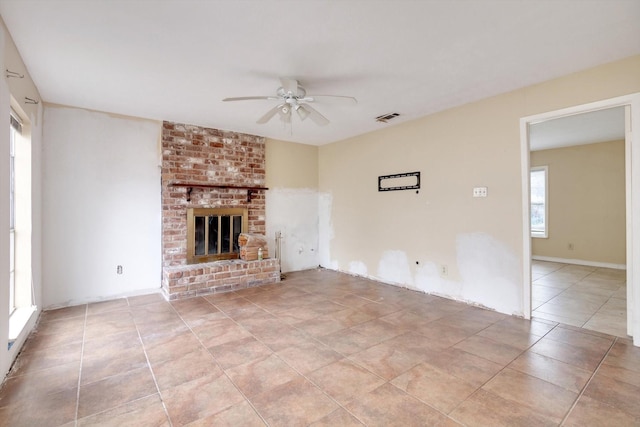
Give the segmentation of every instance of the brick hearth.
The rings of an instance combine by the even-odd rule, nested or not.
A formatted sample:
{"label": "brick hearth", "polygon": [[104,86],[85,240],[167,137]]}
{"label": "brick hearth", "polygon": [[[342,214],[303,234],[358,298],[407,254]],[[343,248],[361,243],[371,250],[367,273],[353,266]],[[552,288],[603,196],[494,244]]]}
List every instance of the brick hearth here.
{"label": "brick hearth", "polygon": [[193,207],[232,207],[248,209],[249,233],[265,234],[265,196],[263,191],[254,192],[249,203],[246,190],[225,188],[193,188],[188,201],[186,188],[172,185],[181,183],[228,186],[262,187],[265,183],[265,149],[264,138],[255,136],[177,123],[164,122],[162,137],[162,244],[163,273],[162,288],[168,300],[227,291],[278,282],[280,278],[278,261],[274,259],[247,262],[239,260],[187,264],[187,209]]}

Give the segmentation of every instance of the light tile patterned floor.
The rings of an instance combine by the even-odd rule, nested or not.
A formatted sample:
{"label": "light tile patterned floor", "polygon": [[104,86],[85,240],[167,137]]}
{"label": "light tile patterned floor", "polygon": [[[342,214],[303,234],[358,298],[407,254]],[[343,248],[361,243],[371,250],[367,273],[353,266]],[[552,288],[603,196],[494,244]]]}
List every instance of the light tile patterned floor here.
{"label": "light tile patterned floor", "polygon": [[544,319],[606,333],[621,337],[627,337],[626,280],[626,271],[614,269],[583,266],[541,261],[533,261],[532,266],[533,281],[532,290],[532,314],[534,318]]}
{"label": "light tile patterned floor", "polygon": [[154,295],[116,300],[45,312],[0,392],[0,425],[5,426],[265,426],[394,426],[430,425],[507,426],[559,425],[576,426],[640,425],[640,351],[628,340],[543,320],[527,321],[435,297],[329,271],[316,270],[292,274],[281,284],[169,303]]}

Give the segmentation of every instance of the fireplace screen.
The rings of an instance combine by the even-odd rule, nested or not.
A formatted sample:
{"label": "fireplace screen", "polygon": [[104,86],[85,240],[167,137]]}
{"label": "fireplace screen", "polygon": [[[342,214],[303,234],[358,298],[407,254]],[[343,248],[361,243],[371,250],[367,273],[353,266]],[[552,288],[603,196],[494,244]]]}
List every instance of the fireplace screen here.
{"label": "fireplace screen", "polygon": [[194,263],[228,259],[234,259],[239,257],[238,236],[247,229],[247,214],[246,209],[225,209],[193,208],[187,210],[187,231],[188,235],[187,248],[187,259],[189,263]]}

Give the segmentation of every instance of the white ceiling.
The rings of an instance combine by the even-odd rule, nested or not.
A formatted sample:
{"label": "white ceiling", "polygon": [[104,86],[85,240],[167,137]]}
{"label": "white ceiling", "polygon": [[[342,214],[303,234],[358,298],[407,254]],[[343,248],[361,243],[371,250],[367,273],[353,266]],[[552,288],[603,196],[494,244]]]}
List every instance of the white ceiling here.
{"label": "white ceiling", "polygon": [[[312,144],[325,144],[392,125],[375,122],[374,117],[395,111],[401,114],[393,123],[410,120],[469,102],[640,53],[640,1],[636,0],[468,0],[387,0],[305,0],[295,1],[272,0],[0,0],[0,12],[45,102],[160,120],[170,120]],[[294,118],[292,127],[286,127],[276,118],[264,126],[254,123],[276,101],[221,102],[224,97],[274,94],[279,84],[278,76],[297,78],[309,93],[356,96],[358,105],[314,104],[332,122],[323,128]]]}
{"label": "white ceiling", "polygon": [[625,107],[616,107],[549,120],[531,125],[529,129],[530,145],[531,151],[611,141],[625,139]]}

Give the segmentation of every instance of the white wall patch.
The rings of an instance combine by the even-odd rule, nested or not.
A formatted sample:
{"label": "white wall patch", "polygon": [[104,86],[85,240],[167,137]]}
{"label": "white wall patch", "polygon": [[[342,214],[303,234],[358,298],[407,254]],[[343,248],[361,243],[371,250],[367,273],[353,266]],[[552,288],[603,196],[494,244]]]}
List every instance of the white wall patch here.
{"label": "white wall patch", "polygon": [[460,298],[461,295],[462,285],[458,282],[444,278],[441,273],[439,264],[432,262],[428,262],[416,268],[415,281],[416,288],[424,292],[434,294],[455,298]]}
{"label": "white wall patch", "polygon": [[378,278],[384,282],[404,285],[409,286],[413,285],[413,279],[406,253],[398,250],[390,250],[384,252],[379,262],[378,269]]}
{"label": "white wall patch", "polygon": [[337,269],[337,261],[335,268],[331,260],[330,249],[331,241],[334,236],[334,232],[331,219],[333,196],[329,193],[318,193],[318,230],[319,234],[318,253],[319,264],[325,267],[329,267],[333,269]]}
{"label": "white wall patch", "polygon": [[349,273],[360,276],[367,277],[367,271],[368,271],[367,267],[365,263],[361,261],[351,261],[349,264]]}
{"label": "white wall patch", "polygon": [[319,244],[318,229],[318,191],[309,189],[286,189],[278,188],[266,191],[266,236],[270,246],[269,251],[275,257],[275,238],[276,232],[281,232],[281,267],[283,272],[298,271],[317,267],[319,263],[318,248]]}
{"label": "white wall patch", "polygon": [[515,253],[504,244],[486,233],[473,233],[457,236],[457,258],[458,268],[463,284],[462,297],[467,300],[487,306],[501,312],[522,315],[523,311],[522,290],[519,260]]}

